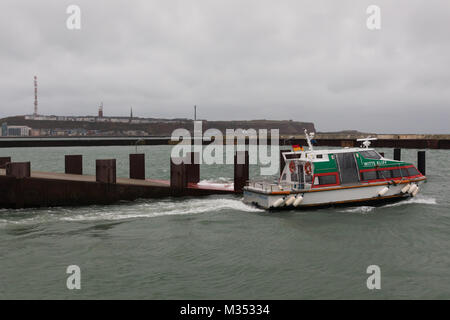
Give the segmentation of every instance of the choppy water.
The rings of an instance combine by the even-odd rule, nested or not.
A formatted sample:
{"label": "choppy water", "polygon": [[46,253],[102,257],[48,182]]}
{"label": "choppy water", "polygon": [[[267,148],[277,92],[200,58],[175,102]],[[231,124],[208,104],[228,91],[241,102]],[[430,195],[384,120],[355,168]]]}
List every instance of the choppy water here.
{"label": "choppy water", "polygon": [[[270,213],[242,204],[240,197],[230,196],[153,200],[143,200],[109,206],[72,207],[17,210],[0,210],[0,298],[74,299],[85,298],[210,299],[237,299],[241,298],[272,299],[362,298],[367,299],[392,298],[450,298],[450,171],[448,151],[427,151],[427,175],[429,180],[417,198],[381,207],[361,207]],[[64,154],[84,154],[85,173],[94,173],[94,160],[98,158],[117,158],[118,176],[128,176],[128,153],[135,152],[133,147],[0,149],[0,156],[12,155],[14,161],[32,160],[32,170],[63,171]],[[169,178],[168,160],[170,147],[138,147],[147,154],[147,176],[157,178]],[[230,181],[233,173],[231,166],[202,167],[202,178],[208,181]],[[69,291],[66,287],[67,265],[80,265],[82,290]],[[381,267],[381,290],[368,290],[366,268],[375,264]],[[415,163],[417,150],[402,150],[402,158]],[[251,167],[251,176],[257,175],[257,168]],[[380,149],[390,156],[393,151]]]}

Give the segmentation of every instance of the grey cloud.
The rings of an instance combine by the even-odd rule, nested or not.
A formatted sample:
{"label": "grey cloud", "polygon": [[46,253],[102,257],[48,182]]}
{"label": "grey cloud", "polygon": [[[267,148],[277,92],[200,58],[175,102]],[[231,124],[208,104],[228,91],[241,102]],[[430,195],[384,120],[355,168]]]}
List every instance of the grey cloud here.
{"label": "grey cloud", "polygon": [[[450,3],[438,0],[316,1],[239,1],[235,0],[133,1],[80,0],[76,1],[18,1],[4,0],[0,5],[0,116],[31,113],[33,106],[32,77],[37,73],[39,80],[39,109],[44,114],[94,114],[100,101],[104,102],[106,115],[127,115],[132,105],[135,115],[151,117],[192,117],[192,105],[197,104],[200,117],[213,120],[274,118],[313,121],[318,129],[324,131],[351,129],[379,132],[425,132],[448,133],[450,91],[449,70],[450,43],[448,39]],[[82,9],[82,31],[68,31],[65,26],[67,5],[77,3]],[[382,30],[369,32],[366,27],[366,7],[371,4],[380,5],[382,13]]]}

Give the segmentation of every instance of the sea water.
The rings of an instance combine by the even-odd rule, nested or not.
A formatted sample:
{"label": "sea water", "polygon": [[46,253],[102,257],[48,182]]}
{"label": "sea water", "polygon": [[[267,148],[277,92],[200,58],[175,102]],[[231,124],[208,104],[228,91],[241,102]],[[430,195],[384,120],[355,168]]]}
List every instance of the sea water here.
{"label": "sea water", "polygon": [[[124,299],[332,299],[388,299],[450,298],[450,177],[449,150],[427,150],[427,183],[423,185],[417,197],[398,203],[377,207],[368,206],[299,211],[268,212],[242,203],[240,196],[211,196],[199,198],[171,198],[123,202],[107,206],[64,207],[11,210],[0,208],[0,299],[99,299],[103,298]],[[128,154],[136,151],[134,147],[68,147],[62,148],[22,148],[0,149],[0,156],[12,156],[13,161],[32,161],[32,170],[63,172],[65,154],[83,154],[85,174],[95,174],[95,159],[117,158],[118,177],[128,177]],[[170,146],[139,146],[138,152],[146,154],[147,178],[169,179]],[[233,165],[201,166],[201,181],[212,183],[231,183],[233,175]],[[81,290],[69,290],[67,286],[67,266],[79,265]],[[369,289],[367,268],[372,265],[379,266],[381,289]],[[403,149],[402,160],[416,163],[417,150]],[[258,177],[259,169],[252,165],[250,177]],[[391,158],[392,149],[379,149]]]}

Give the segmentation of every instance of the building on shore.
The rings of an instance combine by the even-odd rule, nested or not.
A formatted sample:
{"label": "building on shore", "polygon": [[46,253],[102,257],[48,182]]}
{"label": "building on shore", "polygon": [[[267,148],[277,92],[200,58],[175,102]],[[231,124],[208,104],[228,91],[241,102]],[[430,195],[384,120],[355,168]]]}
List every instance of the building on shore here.
{"label": "building on shore", "polygon": [[30,136],[31,132],[32,129],[30,127],[26,126],[8,126],[7,123],[2,123],[2,126],[1,135],[5,137],[6,136]]}
{"label": "building on shore", "polygon": [[6,123],[2,123],[1,130],[1,136],[7,136],[7,123],[5,122]]}

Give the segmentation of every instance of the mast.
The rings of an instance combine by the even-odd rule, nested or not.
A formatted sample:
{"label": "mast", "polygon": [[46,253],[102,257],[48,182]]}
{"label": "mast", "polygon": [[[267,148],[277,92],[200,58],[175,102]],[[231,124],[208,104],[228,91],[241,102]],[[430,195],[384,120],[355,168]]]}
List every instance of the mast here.
{"label": "mast", "polygon": [[304,129],[304,131],[307,143],[308,143],[309,149],[311,151],[313,151],[313,147],[311,142],[311,139],[315,138],[314,137],[315,133],[313,132],[309,134],[308,135],[307,129]]}
{"label": "mast", "polygon": [[37,89],[37,76],[34,76],[34,93],[35,97],[34,102],[34,116],[37,116],[38,114],[38,106]]}

